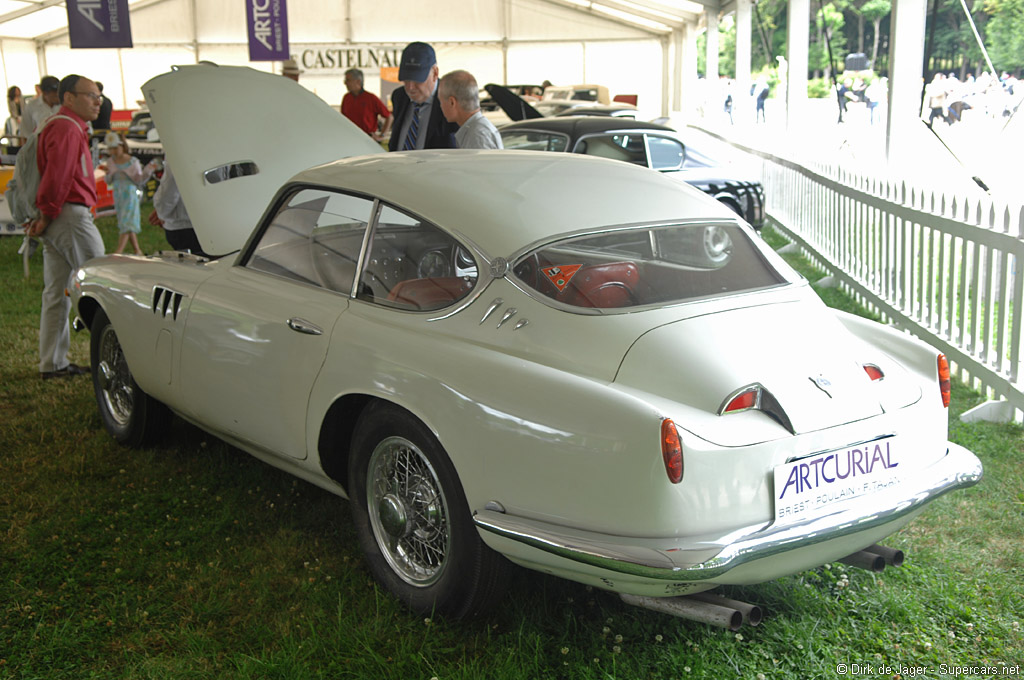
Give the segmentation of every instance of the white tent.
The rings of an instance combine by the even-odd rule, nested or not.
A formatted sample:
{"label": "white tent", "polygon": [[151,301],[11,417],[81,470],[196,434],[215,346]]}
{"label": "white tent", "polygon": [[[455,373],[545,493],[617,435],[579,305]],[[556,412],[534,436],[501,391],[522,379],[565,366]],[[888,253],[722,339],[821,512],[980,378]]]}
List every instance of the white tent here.
{"label": "white tent", "polygon": [[[341,73],[352,65],[364,68],[367,90],[380,91],[380,66],[394,65],[403,45],[418,39],[434,44],[442,73],[461,67],[474,73],[480,83],[539,83],[547,79],[556,84],[595,83],[607,86],[613,94],[638,94],[640,109],[654,117],[667,109],[670,71],[677,68],[679,41],[671,38],[686,26],[695,26],[703,7],[687,0],[475,0],[470,3],[412,3],[400,0],[290,0],[287,5],[290,52],[304,70],[299,82],[336,107],[344,92]],[[280,72],[281,62],[249,62],[245,17],[247,0],[136,0],[129,3],[133,48],[114,49],[69,49],[66,2],[55,0],[0,0],[0,58],[5,88],[17,84],[27,96],[42,76],[77,73],[105,83],[105,92],[118,108],[136,108],[141,84],[174,65],[208,61]]]}

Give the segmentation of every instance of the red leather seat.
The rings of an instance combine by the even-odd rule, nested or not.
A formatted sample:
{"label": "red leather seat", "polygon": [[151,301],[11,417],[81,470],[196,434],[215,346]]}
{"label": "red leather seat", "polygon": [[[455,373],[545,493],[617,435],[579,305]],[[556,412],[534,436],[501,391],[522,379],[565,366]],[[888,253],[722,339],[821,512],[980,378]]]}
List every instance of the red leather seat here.
{"label": "red leather seat", "polygon": [[432,310],[442,308],[465,296],[472,287],[472,281],[459,277],[431,277],[433,278],[410,279],[398,283],[388,294],[388,300],[419,310]]}
{"label": "red leather seat", "polygon": [[579,307],[606,308],[615,308],[637,303],[634,288],[639,280],[638,270],[634,262],[619,262],[605,264],[584,266],[575,274],[567,287],[555,299]]}

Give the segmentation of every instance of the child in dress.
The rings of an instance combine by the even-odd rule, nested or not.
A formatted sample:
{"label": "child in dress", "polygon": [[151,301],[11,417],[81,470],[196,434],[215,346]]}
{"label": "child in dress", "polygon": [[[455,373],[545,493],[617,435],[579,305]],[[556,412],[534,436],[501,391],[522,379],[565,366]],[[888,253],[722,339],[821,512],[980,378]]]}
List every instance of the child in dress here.
{"label": "child in dress", "polygon": [[122,253],[130,241],[136,255],[143,255],[136,235],[140,232],[140,206],[138,187],[152,175],[154,168],[152,162],[143,168],[139,160],[129,154],[127,143],[117,133],[111,132],[105,136],[105,142],[110,155],[103,167],[105,172],[105,179],[113,194],[120,236],[114,253]]}

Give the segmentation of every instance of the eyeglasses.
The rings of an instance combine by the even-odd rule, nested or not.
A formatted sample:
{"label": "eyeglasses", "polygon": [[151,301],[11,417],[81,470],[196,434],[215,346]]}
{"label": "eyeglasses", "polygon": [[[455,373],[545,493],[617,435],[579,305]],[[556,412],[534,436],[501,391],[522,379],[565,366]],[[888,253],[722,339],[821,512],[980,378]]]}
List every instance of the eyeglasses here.
{"label": "eyeglasses", "polygon": [[87,92],[72,92],[72,94],[77,95],[87,96],[95,102],[101,101],[102,95],[97,93]]}

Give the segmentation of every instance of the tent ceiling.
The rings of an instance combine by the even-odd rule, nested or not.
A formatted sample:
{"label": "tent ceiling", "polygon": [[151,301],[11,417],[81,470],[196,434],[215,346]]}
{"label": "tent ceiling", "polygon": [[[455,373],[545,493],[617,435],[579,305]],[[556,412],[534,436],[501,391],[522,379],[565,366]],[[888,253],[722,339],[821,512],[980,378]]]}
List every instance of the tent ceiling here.
{"label": "tent ceiling", "polygon": [[[585,13],[599,14],[606,19],[657,34],[665,34],[687,23],[695,23],[706,6],[718,8],[719,0],[600,0],[545,0],[549,2]],[[44,42],[65,36],[67,32],[67,12],[64,0],[0,0],[0,39],[26,39]],[[130,0],[129,8],[133,10],[160,3],[165,0]],[[290,12],[301,11],[302,0],[293,0]]]}

